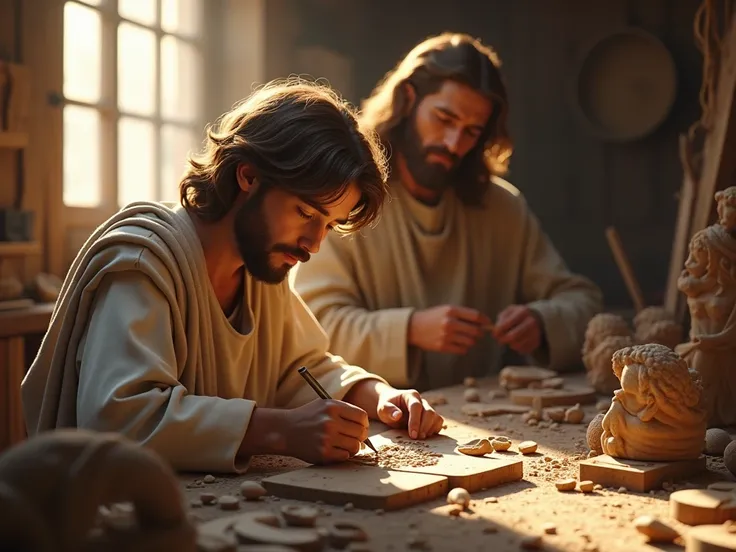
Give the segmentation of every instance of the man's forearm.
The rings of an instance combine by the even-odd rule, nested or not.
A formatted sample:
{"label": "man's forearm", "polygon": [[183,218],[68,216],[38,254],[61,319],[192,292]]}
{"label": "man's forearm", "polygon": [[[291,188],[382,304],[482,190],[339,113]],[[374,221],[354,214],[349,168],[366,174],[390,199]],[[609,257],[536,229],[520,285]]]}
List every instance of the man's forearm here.
{"label": "man's forearm", "polygon": [[353,386],[344,397],[344,401],[352,404],[364,410],[371,419],[378,419],[377,410],[379,396],[382,391],[391,388],[383,382],[375,379],[361,380]]}
{"label": "man's forearm", "polygon": [[238,452],[238,457],[246,457],[254,455],[284,455],[288,451],[287,439],[285,430],[288,426],[289,410],[256,407],[253,412],[247,429]]}

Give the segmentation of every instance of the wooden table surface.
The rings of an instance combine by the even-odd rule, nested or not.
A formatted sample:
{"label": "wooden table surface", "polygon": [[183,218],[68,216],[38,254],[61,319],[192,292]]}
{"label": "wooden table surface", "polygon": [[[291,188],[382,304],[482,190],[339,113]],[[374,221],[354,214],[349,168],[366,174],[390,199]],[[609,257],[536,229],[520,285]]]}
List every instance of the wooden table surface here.
{"label": "wooden table surface", "polygon": [[0,311],[0,338],[29,335],[30,334],[42,334],[46,332],[53,312],[54,303],[38,303],[30,307],[4,311]]}
{"label": "wooden table surface", "polygon": [[[583,425],[560,424],[556,427],[530,426],[523,422],[521,415],[506,414],[484,418],[468,417],[461,413],[463,388],[458,386],[437,391],[448,400],[448,404],[436,408],[445,418],[448,426],[442,433],[452,436],[453,428],[465,424],[487,430],[489,435],[507,435],[513,442],[513,451],[521,440],[535,440],[539,445],[538,452],[560,461],[560,467],[556,469],[540,455],[524,457],[524,476],[521,481],[473,493],[470,509],[459,517],[451,517],[445,499],[438,499],[412,508],[381,514],[364,510],[346,510],[338,506],[320,505],[323,514],[317,522],[321,527],[342,519],[360,523],[370,537],[370,549],[375,552],[409,550],[408,537],[420,534],[427,542],[426,550],[457,551],[521,550],[521,538],[532,535],[542,535],[544,551],[623,551],[684,550],[676,544],[652,546],[633,527],[632,520],[643,514],[658,516],[684,533],[689,528],[669,518],[668,491],[663,490],[646,493],[620,492],[616,489],[606,489],[588,494],[559,492],[554,485],[555,481],[570,477],[578,479],[578,463],[588,453],[585,438],[587,423],[596,413],[594,405],[583,406],[586,416]],[[214,483],[192,489],[192,482],[205,474],[181,476],[181,481],[188,499],[194,502],[192,513],[196,520],[205,521],[232,514],[213,506],[198,506],[198,497],[203,490],[217,494],[236,494],[242,480],[259,480],[270,475],[306,466],[304,462],[284,457],[255,457],[248,473],[242,476],[218,477]],[[708,471],[674,487],[705,486],[714,481],[735,479],[725,470],[721,459],[708,458]],[[240,512],[261,509],[276,512],[285,504],[300,503],[268,496],[257,502],[241,502]],[[495,378],[477,382],[484,401],[488,390],[497,388]],[[543,526],[550,523],[556,527],[555,534],[545,534]],[[583,383],[582,375],[566,377],[570,382]],[[373,433],[384,430],[379,423]]]}

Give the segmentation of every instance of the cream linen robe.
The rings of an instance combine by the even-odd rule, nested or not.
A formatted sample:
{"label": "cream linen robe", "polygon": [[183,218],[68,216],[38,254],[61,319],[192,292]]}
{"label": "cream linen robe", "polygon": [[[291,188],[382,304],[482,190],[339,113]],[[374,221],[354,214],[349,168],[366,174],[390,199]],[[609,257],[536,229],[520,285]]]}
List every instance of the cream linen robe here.
{"label": "cream linen robe", "polygon": [[356,381],[376,377],[327,353],[327,336],[287,281],[279,285],[266,285],[246,275],[238,324],[235,329],[222,312],[208,277],[203,251],[194,226],[186,211],[178,206],[142,202],[129,205],[96,230],[79,252],[68,274],[41,348],[22,384],[22,398],[29,435],[66,426],[118,432],[158,452],[178,470],[233,472],[245,471],[249,458],[235,458],[255,406],[292,408],[316,399],[316,394],[295,370],[305,364],[333,397],[340,400]]}
{"label": "cream linen robe", "polygon": [[392,197],[387,203],[377,226],[351,238],[331,234],[310,262],[299,267],[294,277],[295,287],[327,332],[332,351],[397,385],[428,389],[455,384],[467,376],[485,376],[498,369],[503,349],[487,334],[466,356],[420,351],[407,346],[408,322],[413,311],[443,304],[462,305],[478,309],[493,319],[509,304],[524,303],[541,314],[546,334],[546,347],[535,354],[536,361],[561,370],[580,362],[580,352],[587,321],[602,308],[602,294],[591,281],[570,272],[517,189],[503,179],[495,178],[483,209],[466,208],[452,192],[445,193],[439,205],[433,208],[416,201],[399,182],[392,182]]}

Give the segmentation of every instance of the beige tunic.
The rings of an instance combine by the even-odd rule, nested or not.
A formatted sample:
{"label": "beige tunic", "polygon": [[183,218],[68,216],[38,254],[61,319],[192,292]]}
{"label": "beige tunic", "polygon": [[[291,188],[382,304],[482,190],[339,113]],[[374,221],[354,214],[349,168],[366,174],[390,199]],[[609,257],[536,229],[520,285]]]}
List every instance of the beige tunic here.
{"label": "beige tunic", "polygon": [[123,210],[97,230],[81,250],[69,272],[44,342],[22,385],[23,405],[30,435],[60,427],[75,427],[118,432],[159,452],[179,470],[232,472],[246,470],[248,458],[235,458],[255,406],[292,408],[316,399],[316,394],[295,370],[305,364],[334,398],[341,399],[354,383],[374,376],[327,353],[327,336],[289,284],[266,285],[246,275],[242,304],[229,321],[222,312],[207,274],[204,255],[192,221],[185,209],[141,202]]}
{"label": "beige tunic", "polygon": [[502,349],[488,334],[465,356],[414,350],[407,345],[408,321],[413,311],[447,303],[477,308],[493,319],[506,307],[515,303],[527,304],[541,315],[545,328],[547,347],[536,354],[537,360],[559,370],[578,364],[587,321],[602,308],[602,293],[590,280],[571,273],[543,231],[518,190],[502,179],[494,179],[485,208],[467,208],[449,191],[436,208],[416,202],[399,182],[392,183],[393,197],[386,205],[378,225],[356,237],[331,234],[311,261],[300,267],[294,278],[295,287],[331,337],[331,350],[398,385],[429,389],[460,382],[466,375],[485,376],[498,369]]}

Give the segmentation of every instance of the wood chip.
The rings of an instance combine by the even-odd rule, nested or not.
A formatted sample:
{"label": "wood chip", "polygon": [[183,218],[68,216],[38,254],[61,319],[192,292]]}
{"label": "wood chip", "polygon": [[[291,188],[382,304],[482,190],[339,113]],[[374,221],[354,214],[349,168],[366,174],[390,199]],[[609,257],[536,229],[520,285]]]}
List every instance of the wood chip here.
{"label": "wood chip", "polygon": [[464,391],[463,395],[465,402],[480,402],[480,396],[478,391],[474,388],[469,388]]}
{"label": "wood chip", "polygon": [[557,528],[555,524],[550,522],[549,522],[542,525],[542,530],[547,534],[556,534],[557,532]]}
{"label": "wood chip", "polygon": [[537,443],[533,441],[524,441],[518,445],[519,452],[523,454],[531,454],[536,452],[538,447]]}
{"label": "wood chip", "polygon": [[451,489],[447,496],[447,503],[459,505],[466,509],[470,502],[470,494],[466,489],[459,487]]}
{"label": "wood chip", "polygon": [[463,382],[464,386],[469,388],[473,388],[477,386],[477,382],[476,378],[472,377],[465,377]]}
{"label": "wood chip", "polygon": [[495,451],[507,451],[511,447],[511,443],[508,439],[504,440],[500,438],[494,438],[491,443]]}
{"label": "wood chip", "polygon": [[570,491],[574,490],[576,486],[577,482],[575,479],[570,478],[555,482],[555,485],[558,490],[563,492]]}
{"label": "wood chip", "polygon": [[586,481],[581,481],[578,486],[580,491],[584,493],[589,493],[593,491],[595,486],[593,482],[594,481],[584,480]]}
{"label": "wood chip", "polygon": [[576,405],[570,408],[565,411],[565,423],[576,424],[582,423],[585,416],[584,411],[581,409],[580,404],[576,404]]}
{"label": "wood chip", "polygon": [[216,479],[213,475],[209,474],[208,474],[204,476],[203,481],[206,484],[211,484],[215,482],[217,480]]}
{"label": "wood chip", "polygon": [[654,517],[649,515],[644,515],[634,519],[634,527],[641,533],[647,536],[650,542],[667,543],[673,542],[680,535],[676,530]]}
{"label": "wood chip", "polygon": [[458,445],[455,449],[459,452],[471,456],[481,456],[493,452],[494,449],[489,439],[483,438],[477,438]]}
{"label": "wood chip", "polygon": [[235,510],[239,509],[240,502],[238,498],[230,495],[224,495],[218,498],[218,504],[222,510]]}
{"label": "wood chip", "polygon": [[247,500],[257,500],[266,495],[267,493],[266,489],[261,485],[254,481],[243,481],[240,486],[240,491],[242,496]]}
{"label": "wood chip", "polygon": [[200,501],[205,505],[210,505],[215,503],[217,499],[216,495],[212,493],[201,493],[199,497]]}

